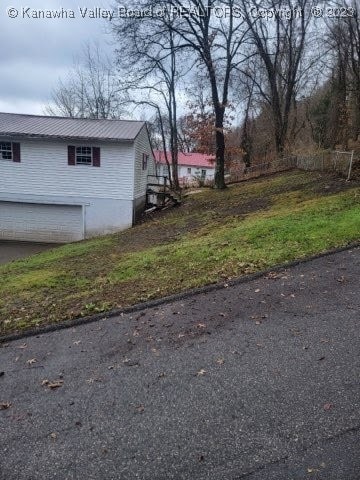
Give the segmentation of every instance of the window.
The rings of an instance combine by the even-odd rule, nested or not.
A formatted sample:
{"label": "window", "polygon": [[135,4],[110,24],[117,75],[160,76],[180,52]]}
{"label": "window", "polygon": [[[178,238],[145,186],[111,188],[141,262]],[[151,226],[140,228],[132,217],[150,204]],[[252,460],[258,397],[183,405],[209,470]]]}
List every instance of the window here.
{"label": "window", "polygon": [[143,154],[142,165],[142,170],[146,170],[147,169],[149,156],[148,154]]}
{"label": "window", "polygon": [[0,145],[0,159],[5,160],[11,160],[13,159],[12,144],[11,142],[1,142]]}
{"label": "window", "polygon": [[201,178],[205,179],[206,175],[206,169],[202,169],[201,172]]}
{"label": "window", "polygon": [[189,168],[191,167],[187,168],[187,174],[191,174],[191,168]]}
{"label": "window", "polygon": [[76,164],[79,165],[92,165],[92,151],[91,147],[79,146],[81,147],[76,147]]}

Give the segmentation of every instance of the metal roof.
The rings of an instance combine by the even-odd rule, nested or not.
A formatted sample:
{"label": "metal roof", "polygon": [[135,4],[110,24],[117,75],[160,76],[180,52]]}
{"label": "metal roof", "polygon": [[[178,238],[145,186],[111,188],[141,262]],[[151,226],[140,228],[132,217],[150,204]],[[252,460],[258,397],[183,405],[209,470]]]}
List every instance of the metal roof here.
{"label": "metal roof", "polygon": [[7,136],[12,135],[36,137],[75,139],[87,139],[102,140],[125,141],[134,140],[145,123],[144,121],[96,119],[86,119],[63,117],[43,116],[8,113],[0,113],[0,135]]}
{"label": "metal roof", "polygon": [[[178,165],[190,166],[197,167],[202,167],[215,168],[215,156],[196,152],[188,153],[182,152],[178,152]],[[165,156],[164,151],[154,150],[155,162],[162,164],[166,164]],[[167,156],[170,163],[172,163],[172,157],[171,152],[167,152]]]}

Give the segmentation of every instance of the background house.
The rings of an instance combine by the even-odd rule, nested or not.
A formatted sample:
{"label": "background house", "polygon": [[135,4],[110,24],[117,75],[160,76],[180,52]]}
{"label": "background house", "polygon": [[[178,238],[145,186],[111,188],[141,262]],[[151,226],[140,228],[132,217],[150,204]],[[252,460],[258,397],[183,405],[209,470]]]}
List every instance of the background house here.
{"label": "background house", "polygon": [[130,227],[144,207],[146,200],[147,176],[156,172],[146,124],[140,121],[84,119],[53,117],[0,113],[0,238],[50,242],[69,242],[104,234]]}
{"label": "background house", "polygon": [[[197,185],[199,180],[204,181],[211,181],[214,179],[215,169],[215,157],[213,156],[200,153],[189,153],[179,152],[178,157],[178,176],[180,185]],[[164,151],[156,150],[154,152],[157,174],[169,177],[168,167],[166,163]],[[170,163],[172,162],[172,157],[170,152],[167,152],[167,156]]]}

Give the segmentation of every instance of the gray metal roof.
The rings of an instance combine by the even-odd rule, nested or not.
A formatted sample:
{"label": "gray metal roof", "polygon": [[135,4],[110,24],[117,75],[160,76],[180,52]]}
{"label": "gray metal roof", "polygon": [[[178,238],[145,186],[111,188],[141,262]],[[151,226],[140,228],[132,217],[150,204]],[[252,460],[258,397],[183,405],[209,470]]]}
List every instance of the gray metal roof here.
{"label": "gray metal roof", "polygon": [[85,139],[106,140],[123,141],[134,140],[143,126],[145,122],[139,121],[123,120],[89,119],[28,115],[22,114],[4,113],[0,113],[0,135],[7,136],[12,135],[38,137],[43,137],[71,139]]}

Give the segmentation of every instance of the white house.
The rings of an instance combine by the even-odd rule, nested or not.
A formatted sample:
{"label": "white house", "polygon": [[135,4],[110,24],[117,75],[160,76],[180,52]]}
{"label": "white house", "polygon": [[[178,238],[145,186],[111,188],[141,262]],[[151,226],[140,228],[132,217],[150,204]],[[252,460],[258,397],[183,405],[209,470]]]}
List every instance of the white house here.
{"label": "white house", "polygon": [[[200,179],[203,181],[214,179],[215,169],[215,157],[210,155],[199,153],[192,153],[178,152],[178,175],[180,184],[184,185],[193,183]],[[154,155],[156,164],[157,174],[163,176],[169,177],[168,167],[166,161],[164,151],[155,150]],[[171,165],[172,162],[172,157],[170,152],[167,152],[168,161]]]}
{"label": "white house", "polygon": [[140,121],[65,118],[4,113],[0,113],[0,239],[7,239],[60,243],[75,241],[120,230],[132,226],[138,214],[143,210],[146,200],[147,176],[155,173],[154,160],[146,124]]}

